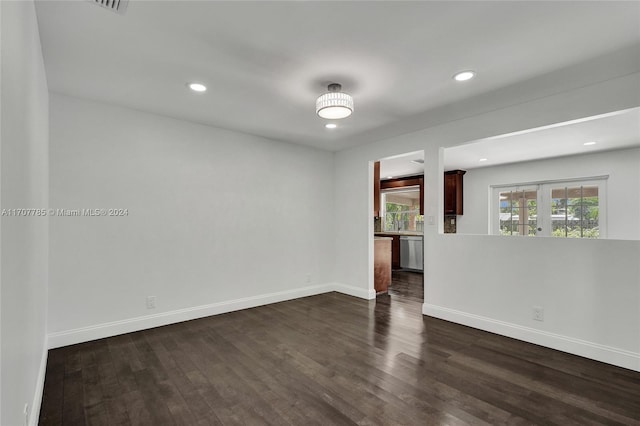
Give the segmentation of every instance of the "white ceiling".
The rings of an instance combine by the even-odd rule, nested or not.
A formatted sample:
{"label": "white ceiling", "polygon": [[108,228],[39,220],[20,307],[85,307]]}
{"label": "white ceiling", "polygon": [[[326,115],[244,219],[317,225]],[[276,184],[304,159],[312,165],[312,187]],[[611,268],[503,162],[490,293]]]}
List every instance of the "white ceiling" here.
{"label": "white ceiling", "polygon": [[424,151],[416,151],[418,152],[408,153],[380,160],[380,173],[381,179],[393,178],[405,176],[424,174],[424,164],[415,163],[413,160],[424,160]]}
{"label": "white ceiling", "polygon": [[[628,148],[640,146],[640,107],[628,110],[586,118],[530,130],[473,141],[467,144],[445,149],[444,154],[444,170],[460,169],[464,170],[510,163],[570,155],[585,154],[593,152]],[[588,142],[596,142],[595,145],[584,146]],[[483,157],[486,161],[480,162]]]}
{"label": "white ceiling", "polygon": [[[49,87],[51,91],[103,101],[214,126],[332,150],[367,142],[370,134],[436,108],[496,90],[633,45],[640,43],[640,2],[314,2],[131,1],[124,15],[115,14],[86,1],[41,1],[36,4]],[[324,129],[324,121],[315,115],[314,102],[330,82],[339,82],[355,99],[355,113],[333,130]],[[450,77],[457,71],[471,68],[478,71],[477,79],[464,83],[454,82]],[[205,94],[194,94],[185,89],[185,82],[200,81],[210,88]]]}

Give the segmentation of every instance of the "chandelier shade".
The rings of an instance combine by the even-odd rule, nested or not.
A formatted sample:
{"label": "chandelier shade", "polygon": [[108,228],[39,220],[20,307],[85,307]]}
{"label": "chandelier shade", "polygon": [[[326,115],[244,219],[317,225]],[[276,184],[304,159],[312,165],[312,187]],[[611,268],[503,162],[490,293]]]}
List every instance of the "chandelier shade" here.
{"label": "chandelier shade", "polygon": [[326,119],[340,119],[345,118],[351,115],[354,109],[354,102],[352,97],[348,94],[341,92],[341,85],[333,83],[328,86],[328,92],[317,98],[316,103],[316,112],[319,117]]}

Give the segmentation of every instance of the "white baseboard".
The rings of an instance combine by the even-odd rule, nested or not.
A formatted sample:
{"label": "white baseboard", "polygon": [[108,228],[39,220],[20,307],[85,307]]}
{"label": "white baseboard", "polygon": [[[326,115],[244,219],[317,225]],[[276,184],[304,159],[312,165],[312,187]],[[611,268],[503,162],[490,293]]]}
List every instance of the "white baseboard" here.
{"label": "white baseboard", "polygon": [[36,426],[39,422],[39,417],[43,395],[46,372],[48,353],[48,347],[47,338],[45,335],[45,339],[41,361],[37,378],[36,387],[29,415],[29,426]]}
{"label": "white baseboard", "polygon": [[424,303],[422,310],[423,314],[513,338],[588,358],[618,366],[640,372],[640,353],[633,352],[578,339],[497,320],[435,305]]}
{"label": "white baseboard", "polygon": [[50,349],[89,341],[137,331],[200,318],[259,306],[334,291],[335,284],[325,284],[278,292],[221,302],[165,312],[106,323],[48,334],[48,345]]}
{"label": "white baseboard", "polygon": [[368,300],[376,299],[376,294],[375,290],[371,289],[365,289],[345,284],[339,283],[334,283],[333,286],[335,291],[345,294]]}
{"label": "white baseboard", "polygon": [[375,299],[375,291],[338,283],[328,283],[319,285],[305,287],[297,289],[238,299],[165,312],[106,323],[48,334],[48,348],[50,349],[118,335],[166,325],[254,307],[309,296],[335,291],[368,300]]}

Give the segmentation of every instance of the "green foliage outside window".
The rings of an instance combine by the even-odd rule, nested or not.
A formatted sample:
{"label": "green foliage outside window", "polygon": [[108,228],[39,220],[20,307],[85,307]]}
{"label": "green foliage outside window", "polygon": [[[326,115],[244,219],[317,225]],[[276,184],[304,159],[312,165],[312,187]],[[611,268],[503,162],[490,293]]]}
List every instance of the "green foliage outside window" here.
{"label": "green foliage outside window", "polygon": [[[419,209],[411,209],[409,206],[401,204],[387,202],[385,205],[384,228],[385,231],[407,230],[412,229],[416,230],[416,226],[423,221],[423,216],[419,214]],[[412,220],[416,223],[411,223]]]}

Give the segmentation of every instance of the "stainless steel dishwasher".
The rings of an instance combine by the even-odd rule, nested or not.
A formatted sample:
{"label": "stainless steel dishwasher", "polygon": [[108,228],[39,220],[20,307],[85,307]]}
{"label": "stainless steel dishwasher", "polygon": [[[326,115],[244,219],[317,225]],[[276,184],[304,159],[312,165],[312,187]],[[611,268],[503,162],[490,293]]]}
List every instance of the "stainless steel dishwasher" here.
{"label": "stainless steel dishwasher", "polygon": [[401,268],[423,271],[423,263],[424,259],[423,252],[423,236],[400,236],[400,264]]}

